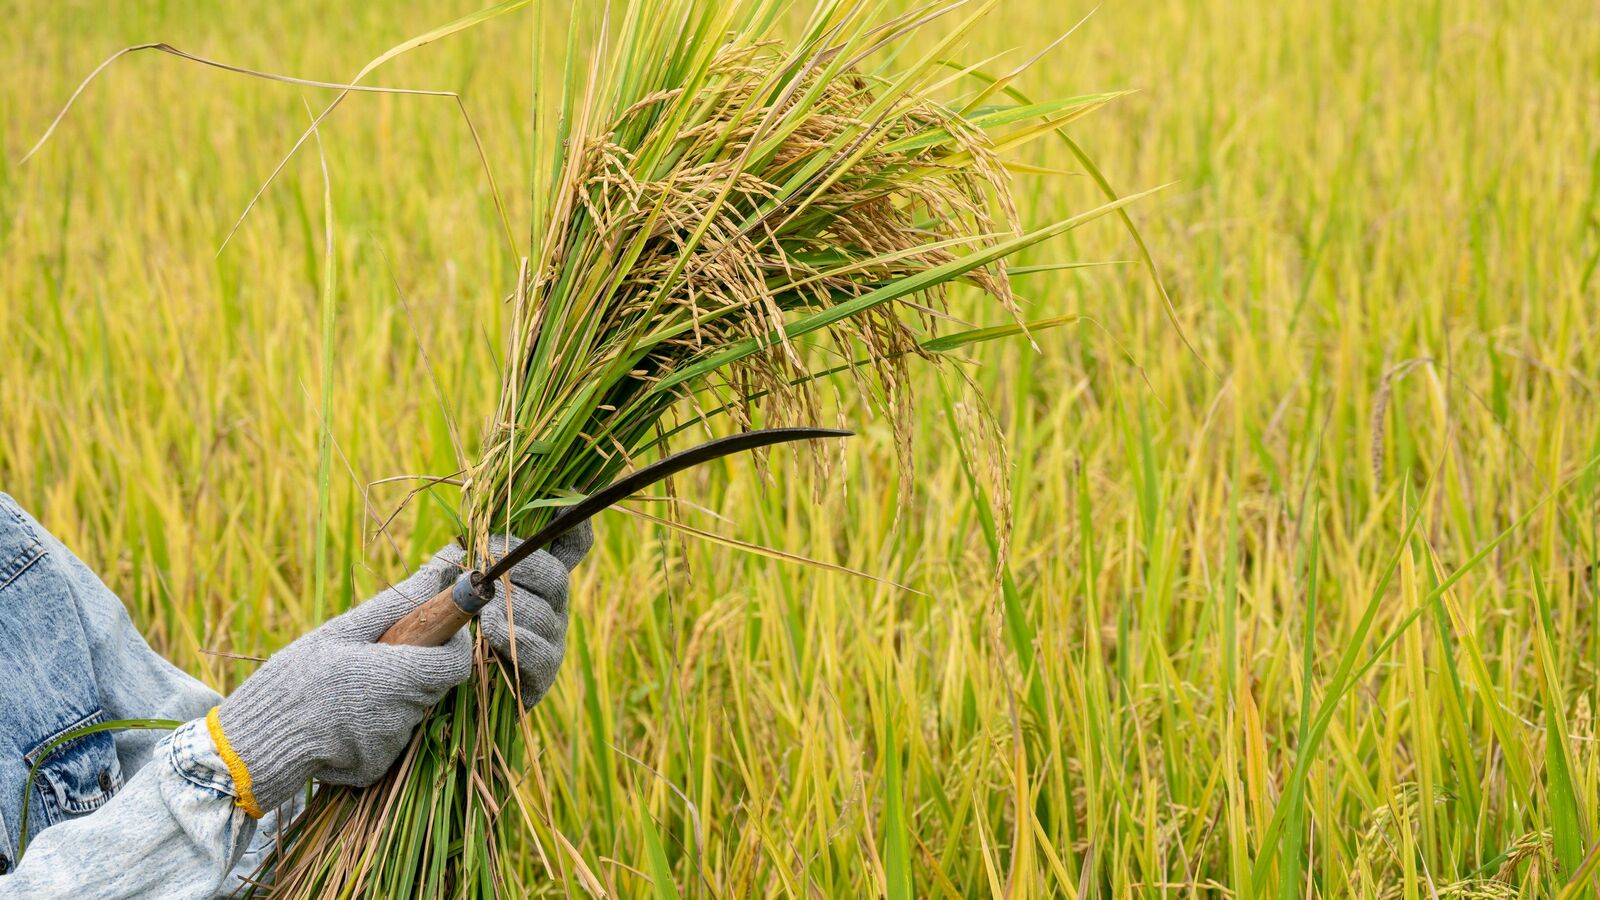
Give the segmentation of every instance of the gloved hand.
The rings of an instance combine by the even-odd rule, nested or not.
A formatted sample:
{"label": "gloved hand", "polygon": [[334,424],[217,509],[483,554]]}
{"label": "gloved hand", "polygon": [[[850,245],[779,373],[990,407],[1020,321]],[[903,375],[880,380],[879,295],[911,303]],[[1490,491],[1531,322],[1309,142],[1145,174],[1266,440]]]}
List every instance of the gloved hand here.
{"label": "gloved hand", "polygon": [[443,646],[431,648],[373,643],[396,621],[454,582],[457,571],[437,555],[411,577],[283,647],[207,716],[207,723],[219,752],[234,778],[240,807],[255,817],[289,799],[311,777],[338,785],[365,786],[377,781],[393,763],[428,709],[471,674],[470,638],[464,628]]}
{"label": "gloved hand", "polygon": [[[515,659],[522,703],[526,709],[541,701],[554,682],[564,655],[568,613],[569,573],[591,549],[594,535],[587,520],[553,540],[548,548],[536,552],[514,566],[508,576],[511,583],[509,615],[504,581],[495,583],[496,596],[479,614],[480,631],[506,662]],[[515,537],[493,536],[488,544],[492,559],[498,559],[522,542]],[[461,567],[465,554],[460,548],[452,547],[440,552],[438,558]]]}

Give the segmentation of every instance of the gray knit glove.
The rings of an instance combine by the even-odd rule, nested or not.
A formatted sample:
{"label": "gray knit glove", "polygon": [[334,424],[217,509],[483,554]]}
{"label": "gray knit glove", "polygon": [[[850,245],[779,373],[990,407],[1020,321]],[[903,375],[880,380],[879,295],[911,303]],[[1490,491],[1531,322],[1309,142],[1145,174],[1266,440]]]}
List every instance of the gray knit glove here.
{"label": "gray knit glove", "polygon": [[[564,655],[568,615],[569,573],[591,549],[594,535],[587,520],[553,540],[547,548],[534,553],[514,566],[509,574],[511,601],[508,609],[504,580],[496,583],[496,597],[480,612],[479,625],[482,634],[507,663],[515,659],[522,703],[526,709],[541,701],[554,682]],[[521,543],[516,537],[493,536],[488,544],[492,558],[497,559]],[[459,548],[452,547],[440,552],[439,558],[459,566],[465,555]]]}
{"label": "gray knit glove", "polygon": [[[427,710],[451,688],[471,676],[471,650],[466,628],[440,648],[374,644],[392,624],[455,581],[456,569],[437,556],[409,578],[291,643],[274,655],[220,704],[209,724],[223,732],[217,747],[234,774],[241,807],[255,816],[288,800],[311,777],[338,785],[365,786],[377,781],[394,762]],[[234,766],[241,761],[245,774]]]}

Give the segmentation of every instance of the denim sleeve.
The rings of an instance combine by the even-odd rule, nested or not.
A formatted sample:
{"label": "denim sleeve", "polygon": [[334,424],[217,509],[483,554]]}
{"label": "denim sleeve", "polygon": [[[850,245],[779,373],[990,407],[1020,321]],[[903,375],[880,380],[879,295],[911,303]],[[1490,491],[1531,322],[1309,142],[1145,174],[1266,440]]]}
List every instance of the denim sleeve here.
{"label": "denim sleeve", "polygon": [[[107,719],[161,718],[185,721],[203,716],[218,700],[218,694],[153,651],[133,624],[124,604],[94,573],[57,538],[22,509],[22,514],[32,523],[50,555],[56,559],[77,608],[87,638],[101,707]],[[135,773],[145,764],[162,733],[148,730],[132,730],[117,733],[116,744],[123,773]]]}
{"label": "denim sleeve", "polygon": [[103,898],[159,897],[192,900],[208,898],[237,886],[230,873],[250,843],[257,824],[234,803],[233,782],[202,720],[193,720],[158,742],[151,763],[139,771],[105,806],[90,815],[60,823],[40,833],[11,874],[0,878],[0,899],[77,896]]}

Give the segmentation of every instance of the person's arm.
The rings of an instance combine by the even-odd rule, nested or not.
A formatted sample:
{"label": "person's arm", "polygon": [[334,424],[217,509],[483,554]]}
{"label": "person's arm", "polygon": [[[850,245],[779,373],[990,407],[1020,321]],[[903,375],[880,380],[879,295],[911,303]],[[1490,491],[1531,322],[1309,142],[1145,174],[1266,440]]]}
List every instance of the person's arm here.
{"label": "person's arm", "polygon": [[0,876],[0,899],[83,896],[102,898],[163,897],[183,900],[214,897],[254,832],[256,823],[237,805],[233,780],[202,720],[194,720],[159,740],[151,762],[138,771],[106,805],[92,814],[55,825],[36,836],[11,874]]}
{"label": "person's arm", "polygon": [[471,650],[465,630],[443,647],[429,648],[379,645],[372,642],[398,620],[453,581],[453,566],[434,560],[402,584],[333,619],[279,651],[233,693],[202,718],[188,722],[158,744],[153,758],[98,811],[43,829],[0,883],[0,900],[77,895],[96,898],[161,897],[201,898],[233,886],[231,872],[265,812],[284,805],[312,778],[360,787],[383,775],[426,712],[444,693],[471,675]]}
{"label": "person's arm", "polygon": [[[82,627],[101,711],[106,720],[151,718],[184,721],[201,718],[222,699],[216,692],[154,651],[134,625],[122,600],[69,548],[25,510],[13,503],[10,507],[28,523],[56,565],[57,585],[65,590]],[[270,810],[255,828],[255,838],[233,864],[233,874],[218,891],[229,895],[253,874],[280,839],[280,823],[285,826],[299,813],[299,799],[281,810]],[[147,765],[165,734],[159,730],[138,729],[115,732],[113,738],[121,771],[130,781]]]}
{"label": "person's arm", "polygon": [[[309,779],[364,787],[389,769],[429,706],[471,674],[470,642],[466,628],[444,647],[428,648],[374,644],[396,621],[454,581],[459,554],[444,552],[407,580],[283,648],[202,720],[190,721],[156,746],[155,757],[111,801],[93,814],[48,828],[31,844],[12,874],[0,877],[0,899],[78,894],[110,898],[149,896],[201,898],[236,887],[237,868],[262,815],[290,803]],[[523,703],[531,706],[549,690],[565,649],[568,571],[590,548],[590,532],[583,526],[512,571],[509,597],[501,585],[482,622],[485,636],[503,655],[516,658]]]}

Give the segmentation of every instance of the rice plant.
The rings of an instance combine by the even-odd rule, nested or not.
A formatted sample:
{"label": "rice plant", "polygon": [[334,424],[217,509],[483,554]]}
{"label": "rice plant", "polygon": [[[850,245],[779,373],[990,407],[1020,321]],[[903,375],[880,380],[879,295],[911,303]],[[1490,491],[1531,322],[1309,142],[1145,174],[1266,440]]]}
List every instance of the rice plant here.
{"label": "rice plant", "polygon": [[[680,432],[763,421],[810,421],[818,415],[808,362],[821,354],[839,361],[899,431],[900,457],[910,469],[908,363],[954,346],[1028,330],[1011,292],[1006,257],[1119,207],[1121,200],[1036,228],[1020,224],[1002,154],[1100,106],[1108,94],[1022,105],[1002,93],[1021,68],[999,81],[945,63],[948,53],[988,10],[930,6],[885,19],[861,2],[821,2],[792,40],[779,36],[780,3],[645,0],[618,6],[595,48],[570,49],[551,178],[516,286],[500,404],[463,486],[465,530],[472,548],[499,531],[528,535],[542,526],[568,497],[599,488]],[[477,678],[434,713],[390,779],[361,793],[323,789],[283,858],[261,880],[291,896],[504,895],[519,878],[499,857],[529,829],[519,787],[528,765],[515,679],[480,641]],[[969,283],[992,298],[1001,328],[942,335],[948,286]],[[959,10],[961,19],[943,35],[925,36],[925,26]]]}
{"label": "rice plant", "polygon": [[[1044,224],[1103,202],[1095,171],[1119,189],[1178,184],[1129,208],[1171,291],[1176,328],[1142,265],[1038,269],[1052,259],[1138,260],[1139,246],[1114,216],[1010,259],[1011,292],[1025,322],[1078,317],[1029,341],[993,294],[950,284],[937,366],[906,357],[916,481],[902,496],[900,446],[870,365],[810,381],[822,423],[856,429],[825,481],[795,452],[703,470],[604,515],[593,554],[575,574],[569,653],[556,687],[519,729],[525,776],[499,810],[524,826],[497,847],[506,890],[539,896],[762,897],[1579,897],[1592,894],[1600,807],[1596,706],[1597,568],[1600,330],[1591,326],[1600,278],[1600,132],[1593,127],[1600,34],[1590,0],[1519,4],[1005,0],[947,56],[982,66],[937,93],[953,104],[1089,16],[1068,39],[980,106],[1067,97],[1088,89],[1137,90],[1065,130],[1096,162],[1092,171],[1055,135],[1005,153],[1019,222]],[[334,83],[476,5],[470,0],[333,5],[74,4],[20,0],[0,40],[0,231],[0,481],[126,600],[133,622],[162,654],[225,692],[266,656],[466,530],[455,488],[436,486],[382,526],[416,482],[472,468],[504,382],[528,223],[548,221],[571,7],[578,105],[604,13],[599,4],[534,3],[389,59],[363,85],[459,91],[477,127],[515,237],[509,242],[478,151],[451,101],[354,92],[320,127],[332,191],[313,151],[292,159],[219,255],[218,245],[329,90],[264,82],[148,55],[109,68],[37,156],[17,167],[81,78],[116,48],[158,39],[217,60]],[[1008,451],[1012,536],[998,586],[984,461],[967,448],[981,410],[961,375],[982,387]],[[736,428],[720,383],[663,419],[675,448],[712,429]],[[956,10],[861,66],[905,66],[961,20]],[[844,358],[799,338],[805,378],[867,357]],[[799,3],[774,26],[793,50],[810,5]],[[1444,591],[1434,591],[1519,519],[1524,522]],[[985,324],[1011,329],[1013,339],[961,344]],[[683,538],[661,510],[722,542]],[[625,7],[614,1],[608,44],[614,54]]]}

